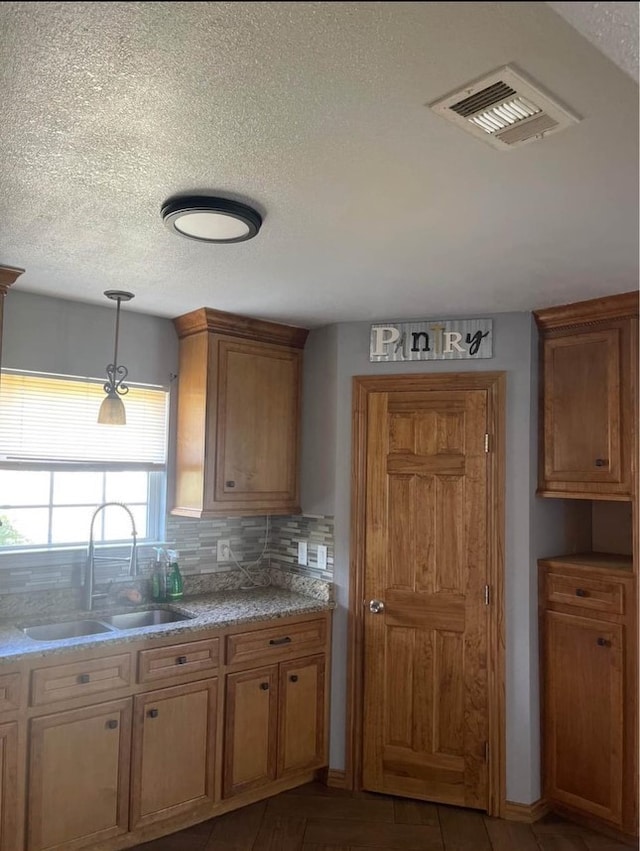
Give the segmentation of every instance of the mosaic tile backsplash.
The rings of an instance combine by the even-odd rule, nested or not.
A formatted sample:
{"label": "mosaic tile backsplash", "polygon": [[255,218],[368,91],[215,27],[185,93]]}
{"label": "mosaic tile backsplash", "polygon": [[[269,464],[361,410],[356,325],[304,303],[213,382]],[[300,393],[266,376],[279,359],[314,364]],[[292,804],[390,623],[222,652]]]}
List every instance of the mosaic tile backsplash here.
{"label": "mosaic tile backsplash", "polygon": [[[171,516],[167,517],[166,546],[178,550],[180,567],[185,579],[186,593],[198,593],[207,575],[216,575],[215,587],[237,587],[243,576],[233,561],[221,564],[216,561],[218,539],[228,539],[234,559],[250,571],[253,578],[260,583],[263,572],[266,585],[272,565],[279,585],[284,582],[283,573],[291,573],[303,579],[333,581],[333,517],[299,516],[268,518],[263,516],[198,520]],[[58,592],[66,598],[75,599],[82,582],[87,550],[80,548],[66,553],[53,553],[50,564],[37,563],[26,553],[4,554],[0,559],[0,595],[18,594],[39,591]],[[96,568],[96,584],[127,578],[128,565],[125,560],[98,562]],[[152,547],[141,545],[138,549],[138,564],[142,577],[151,573],[155,557]],[[297,566],[297,542],[305,539],[308,544],[308,566]],[[327,545],[327,570],[319,570],[317,566],[317,544]],[[128,555],[128,547],[124,547],[114,555],[124,558]]]}

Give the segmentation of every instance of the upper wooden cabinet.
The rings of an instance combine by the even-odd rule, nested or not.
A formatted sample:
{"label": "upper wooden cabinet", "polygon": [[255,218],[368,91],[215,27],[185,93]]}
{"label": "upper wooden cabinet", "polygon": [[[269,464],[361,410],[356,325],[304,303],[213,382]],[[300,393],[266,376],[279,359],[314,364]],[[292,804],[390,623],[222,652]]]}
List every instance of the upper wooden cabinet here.
{"label": "upper wooden cabinet", "polygon": [[538,493],[543,496],[595,499],[630,499],[633,491],[632,472],[632,448],[634,443],[637,365],[638,292],[633,292],[539,311],[534,314],[540,331],[542,396],[541,413],[541,438]]}
{"label": "upper wooden cabinet", "polygon": [[180,366],[178,400],[176,480],[173,514],[198,517],[262,514],[299,514],[298,479],[298,457],[302,351],[308,332],[304,329],[240,317],[204,308],[174,319],[180,342]]}

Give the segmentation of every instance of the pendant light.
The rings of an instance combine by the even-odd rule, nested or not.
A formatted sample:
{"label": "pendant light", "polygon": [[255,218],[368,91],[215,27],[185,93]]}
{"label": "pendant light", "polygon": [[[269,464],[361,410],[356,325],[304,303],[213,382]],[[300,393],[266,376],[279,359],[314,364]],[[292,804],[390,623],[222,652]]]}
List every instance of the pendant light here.
{"label": "pendant light", "polygon": [[115,290],[108,290],[103,293],[108,298],[117,302],[114,353],[113,362],[107,365],[106,370],[108,380],[104,385],[106,396],[101,405],[98,416],[98,424],[121,425],[126,425],[126,414],[123,402],[120,397],[129,392],[129,387],[123,383],[128,374],[127,368],[117,363],[118,350],[120,306],[122,301],[128,301],[135,297],[133,293]]}

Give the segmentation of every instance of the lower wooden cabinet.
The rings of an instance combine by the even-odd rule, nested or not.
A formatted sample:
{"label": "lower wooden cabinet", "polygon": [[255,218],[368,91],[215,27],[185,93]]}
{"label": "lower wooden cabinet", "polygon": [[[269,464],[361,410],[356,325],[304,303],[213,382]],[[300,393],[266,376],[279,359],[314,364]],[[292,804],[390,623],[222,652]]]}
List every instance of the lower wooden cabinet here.
{"label": "lower wooden cabinet", "polygon": [[17,846],[19,804],[18,799],[18,725],[15,721],[0,725],[0,851],[14,851]]}
{"label": "lower wooden cabinet", "polygon": [[91,847],[101,841],[127,832],[129,828],[129,782],[131,727],[131,698],[82,709],[67,711],[32,719],[31,726],[28,808],[28,851],[68,851]]}
{"label": "lower wooden cabinet", "polygon": [[325,655],[317,655],[261,668],[228,675],[227,680],[223,796],[227,798],[287,776],[325,765]]}
{"label": "lower wooden cabinet", "polygon": [[546,743],[545,754],[547,794],[552,799],[618,825],[622,824],[623,730],[623,681],[624,669],[622,625],[556,612],[548,612],[546,620],[545,649],[546,667],[545,690]]}
{"label": "lower wooden cabinet", "polygon": [[595,827],[607,827],[627,836],[637,836],[637,714],[637,649],[635,609],[635,580],[628,569],[613,566],[622,564],[621,557],[583,554],[541,560],[541,628],[542,718],[544,799],[551,809]]}
{"label": "lower wooden cabinet", "polygon": [[213,804],[217,705],[217,679],[210,679],[189,685],[163,689],[139,695],[134,700],[134,732],[131,805],[131,830],[195,808],[200,804]]}

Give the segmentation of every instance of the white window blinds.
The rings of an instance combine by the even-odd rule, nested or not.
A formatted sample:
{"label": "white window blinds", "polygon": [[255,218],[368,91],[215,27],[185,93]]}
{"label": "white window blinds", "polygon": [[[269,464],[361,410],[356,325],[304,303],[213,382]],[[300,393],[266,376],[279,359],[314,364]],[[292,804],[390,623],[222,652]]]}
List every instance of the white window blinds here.
{"label": "white window blinds", "polygon": [[0,462],[57,462],[112,465],[126,463],[128,467],[135,466],[150,469],[166,465],[166,455],[168,407],[168,393],[162,389],[132,386],[124,398],[127,421],[126,426],[97,424],[98,411],[105,394],[101,382],[23,373],[3,373],[0,382]]}

